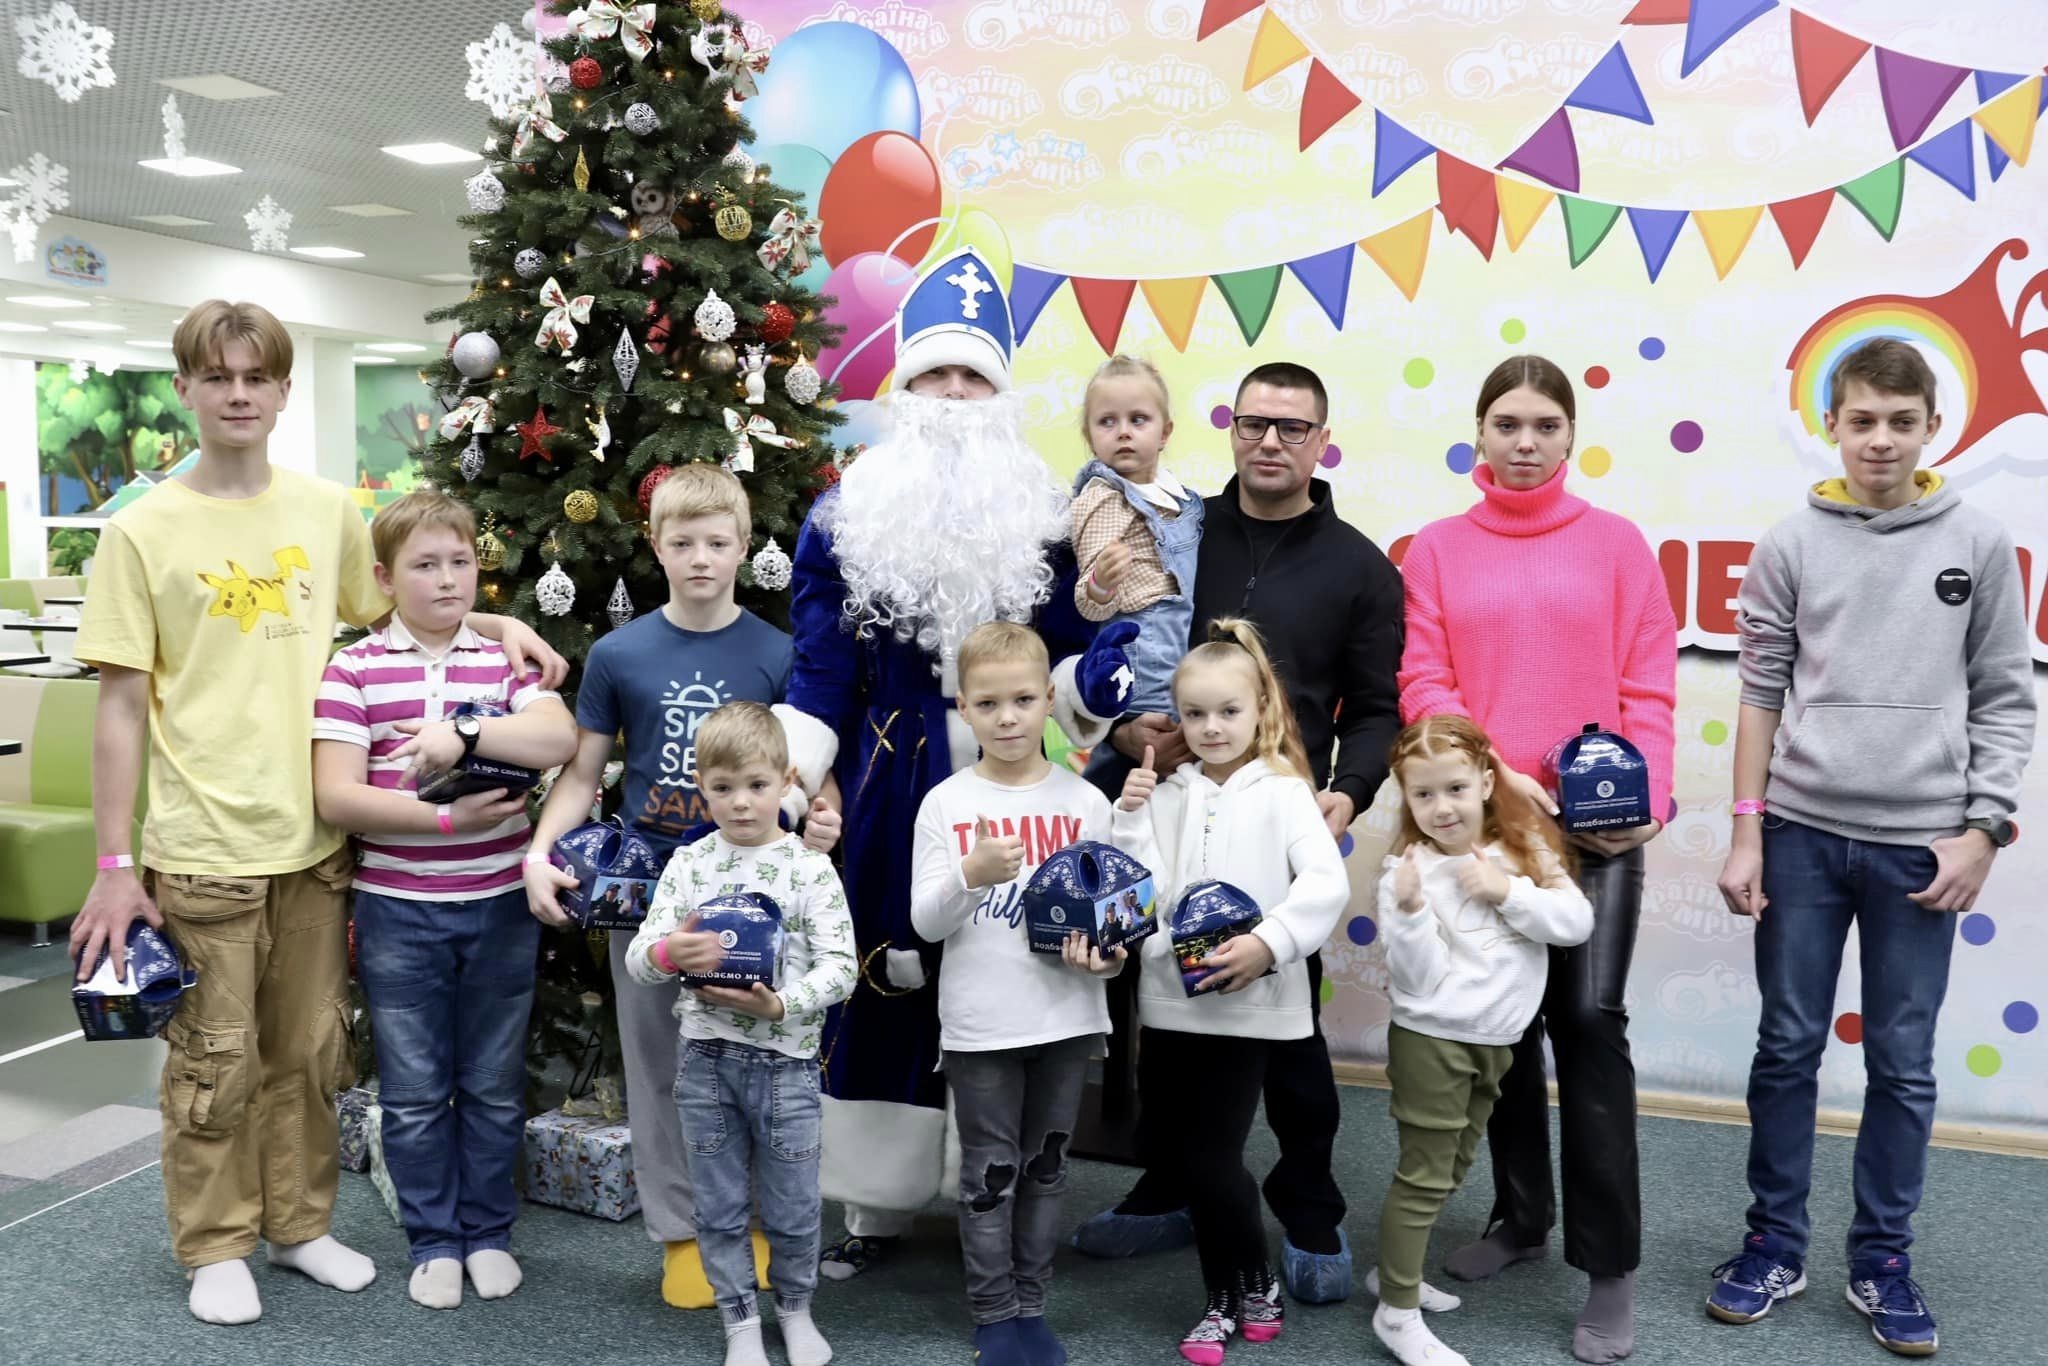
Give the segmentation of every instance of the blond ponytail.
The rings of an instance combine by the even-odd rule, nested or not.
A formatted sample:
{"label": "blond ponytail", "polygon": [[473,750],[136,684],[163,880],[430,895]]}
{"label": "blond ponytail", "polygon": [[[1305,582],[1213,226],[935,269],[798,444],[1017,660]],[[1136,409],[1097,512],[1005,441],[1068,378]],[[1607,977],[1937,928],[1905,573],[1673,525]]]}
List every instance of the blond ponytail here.
{"label": "blond ponytail", "polygon": [[1270,767],[1312,782],[1311,771],[1292,706],[1269,658],[1257,628],[1246,618],[1220,618],[1209,624],[1207,641],[1186,654],[1175,671],[1175,688],[1189,666],[1230,662],[1249,668],[1259,695],[1254,744],[1255,754]]}

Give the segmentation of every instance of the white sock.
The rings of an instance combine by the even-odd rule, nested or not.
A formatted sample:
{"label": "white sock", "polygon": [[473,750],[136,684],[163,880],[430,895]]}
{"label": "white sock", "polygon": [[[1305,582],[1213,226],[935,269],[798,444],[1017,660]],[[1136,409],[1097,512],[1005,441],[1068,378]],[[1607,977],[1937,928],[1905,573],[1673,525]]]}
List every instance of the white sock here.
{"label": "white sock", "polygon": [[191,1287],[188,1300],[189,1312],[202,1321],[218,1325],[236,1325],[252,1322],[260,1318],[262,1310],[259,1296],[246,1260],[232,1259],[195,1268],[191,1273]]}
{"label": "white sock", "polygon": [[[1430,1313],[1441,1313],[1455,1310],[1462,1305],[1461,1297],[1439,1289],[1425,1280],[1419,1288],[1419,1308]],[[1366,1289],[1377,1299],[1381,1288],[1377,1267],[1368,1269],[1366,1276]]]}
{"label": "white sock", "polygon": [[726,1327],[726,1347],[723,1366],[770,1366],[763,1343],[761,1322],[758,1316]]}
{"label": "white sock", "polygon": [[833,1358],[832,1349],[816,1327],[809,1307],[800,1310],[786,1311],[778,1309],[777,1320],[791,1366],[826,1366]]}
{"label": "white sock", "polygon": [[462,1264],[452,1257],[437,1257],[415,1266],[409,1284],[410,1299],[429,1309],[454,1309],[460,1305],[462,1297]]}
{"label": "white sock", "polygon": [[480,1298],[487,1300],[502,1298],[516,1291],[523,1282],[523,1271],[516,1259],[507,1251],[500,1249],[484,1249],[469,1254],[464,1260],[464,1264]]}
{"label": "white sock", "polygon": [[372,1283],[376,1274],[374,1262],[368,1257],[346,1247],[327,1234],[306,1242],[287,1245],[272,1242],[267,1246],[270,1264],[296,1270],[324,1285],[347,1292],[360,1291]]}
{"label": "white sock", "polygon": [[1382,1303],[1376,1308],[1372,1321],[1373,1332],[1404,1366],[1469,1366],[1467,1359],[1441,1342],[1425,1324],[1420,1309],[1395,1309]]}

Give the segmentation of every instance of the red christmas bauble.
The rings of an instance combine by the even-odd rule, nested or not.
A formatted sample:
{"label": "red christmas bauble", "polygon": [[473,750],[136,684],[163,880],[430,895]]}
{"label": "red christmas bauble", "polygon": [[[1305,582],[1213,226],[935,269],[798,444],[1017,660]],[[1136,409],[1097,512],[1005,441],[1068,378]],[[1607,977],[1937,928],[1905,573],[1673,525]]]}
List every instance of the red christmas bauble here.
{"label": "red christmas bauble", "polygon": [[771,345],[780,345],[792,336],[796,321],[793,311],[787,306],[778,302],[771,302],[764,308],[762,318],[756,329],[761,340]]}
{"label": "red christmas bauble", "polygon": [[578,89],[589,90],[597,87],[603,80],[603,70],[601,65],[594,57],[583,56],[575,59],[570,63],[569,72],[572,84]]}
{"label": "red christmas bauble", "polygon": [[816,472],[822,479],[826,488],[830,488],[838,483],[841,477],[841,472],[837,464],[829,461],[819,467]]}
{"label": "red christmas bauble", "polygon": [[670,466],[661,466],[649,472],[643,479],[638,490],[638,502],[644,516],[651,512],[651,501],[656,490],[662,482],[674,472],[674,468]]}

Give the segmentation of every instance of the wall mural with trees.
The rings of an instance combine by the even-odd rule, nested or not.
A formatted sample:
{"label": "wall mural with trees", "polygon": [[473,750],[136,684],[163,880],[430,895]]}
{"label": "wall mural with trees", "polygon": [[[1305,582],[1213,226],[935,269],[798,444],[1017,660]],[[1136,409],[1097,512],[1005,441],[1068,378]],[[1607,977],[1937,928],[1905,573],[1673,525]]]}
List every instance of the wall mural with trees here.
{"label": "wall mural with trees", "polygon": [[180,405],[168,372],[123,370],[107,374],[93,369],[77,379],[67,365],[50,363],[37,366],[37,398],[40,504],[44,516],[76,516],[94,511],[141,472],[166,469],[197,446],[194,417]]}

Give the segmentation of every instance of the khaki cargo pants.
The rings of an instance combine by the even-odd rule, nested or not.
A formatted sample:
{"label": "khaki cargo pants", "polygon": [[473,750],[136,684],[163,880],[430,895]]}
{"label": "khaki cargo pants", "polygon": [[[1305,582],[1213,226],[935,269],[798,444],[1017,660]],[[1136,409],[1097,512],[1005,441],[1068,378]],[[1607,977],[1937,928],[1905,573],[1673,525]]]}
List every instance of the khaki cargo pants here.
{"label": "khaki cargo pants", "polygon": [[161,1082],[163,1182],[174,1257],[186,1268],[245,1257],[263,1240],[300,1243],[328,1232],[339,1176],[336,1090],[353,1082],[347,991],[347,905],[354,862],[345,847],[307,870],[262,877],[150,873],[149,882],[171,939],[199,978],[164,1031],[169,1050]]}

